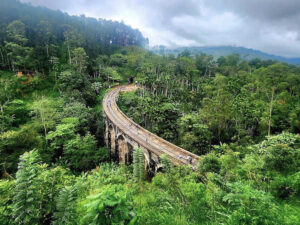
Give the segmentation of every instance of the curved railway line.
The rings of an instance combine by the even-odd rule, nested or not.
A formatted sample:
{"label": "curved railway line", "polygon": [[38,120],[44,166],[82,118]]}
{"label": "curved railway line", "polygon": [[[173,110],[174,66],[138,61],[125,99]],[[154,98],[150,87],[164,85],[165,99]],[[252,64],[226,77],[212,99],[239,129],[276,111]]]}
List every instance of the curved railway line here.
{"label": "curved railway line", "polygon": [[141,146],[157,155],[166,154],[172,162],[176,165],[190,165],[193,167],[195,167],[200,157],[177,146],[165,140],[150,132],[134,122],[123,113],[118,107],[116,102],[118,98],[120,92],[133,91],[137,89],[137,86],[133,85],[122,85],[114,88],[105,95],[103,101],[103,111],[106,115],[118,128]]}

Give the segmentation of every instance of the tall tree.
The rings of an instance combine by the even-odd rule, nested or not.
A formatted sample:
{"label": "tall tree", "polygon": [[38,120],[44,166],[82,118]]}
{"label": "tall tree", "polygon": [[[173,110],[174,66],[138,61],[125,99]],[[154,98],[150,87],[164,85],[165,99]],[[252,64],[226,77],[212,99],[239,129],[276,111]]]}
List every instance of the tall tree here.
{"label": "tall tree", "polygon": [[51,29],[51,25],[49,21],[48,21],[43,20],[39,22],[38,26],[38,30],[39,38],[45,47],[46,51],[47,58],[50,58],[49,51],[50,40],[52,36]]}
{"label": "tall tree", "polygon": [[86,70],[87,66],[87,61],[88,57],[85,51],[82,47],[81,47],[74,49],[72,52],[72,62],[76,65],[77,69],[78,72],[80,73]]}
{"label": "tall tree", "polygon": [[32,109],[37,121],[43,128],[45,137],[46,137],[47,133],[49,128],[54,128],[56,122],[55,122],[58,117],[57,104],[56,106],[55,102],[43,96],[42,98],[34,102],[32,106]]}
{"label": "tall tree", "polygon": [[82,37],[75,28],[69,25],[65,24],[63,25],[65,41],[67,48],[69,63],[70,65],[72,62],[72,52],[76,47],[80,47],[81,46],[83,42],[83,38]]}
{"label": "tall tree", "polygon": [[16,20],[12,22],[7,26],[7,34],[9,41],[9,42],[6,41],[5,47],[7,51],[11,66],[13,71],[15,71],[22,68],[25,69],[25,67],[30,65],[26,65],[27,62],[28,64],[30,53],[32,52],[32,48],[26,47],[25,44],[27,43],[28,39],[26,38],[25,31],[25,24],[18,20]]}

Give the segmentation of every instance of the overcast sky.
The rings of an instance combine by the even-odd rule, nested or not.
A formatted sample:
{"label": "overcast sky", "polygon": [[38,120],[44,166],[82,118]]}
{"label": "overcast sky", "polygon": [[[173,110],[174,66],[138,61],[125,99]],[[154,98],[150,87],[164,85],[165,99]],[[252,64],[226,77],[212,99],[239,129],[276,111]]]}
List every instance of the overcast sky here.
{"label": "overcast sky", "polygon": [[73,15],[77,15],[84,14],[90,17],[110,19],[121,21],[122,20],[127,24],[139,29],[145,37],[149,37],[150,45],[155,45],[162,44],[170,47],[185,46],[206,46],[229,45],[240,46],[257,49],[269,53],[291,57],[300,57],[300,0],[21,0],[24,2],[30,2],[34,5],[38,5],[45,6],[52,9],[58,9]]}

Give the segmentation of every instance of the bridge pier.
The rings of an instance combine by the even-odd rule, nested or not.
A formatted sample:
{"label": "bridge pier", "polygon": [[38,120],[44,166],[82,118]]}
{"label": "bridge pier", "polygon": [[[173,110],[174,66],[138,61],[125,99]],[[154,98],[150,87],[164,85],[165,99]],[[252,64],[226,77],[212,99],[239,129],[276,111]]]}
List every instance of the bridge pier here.
{"label": "bridge pier", "polygon": [[142,147],[136,142],[129,137],[129,136],[124,133],[107,118],[105,113],[103,117],[104,119],[104,129],[105,133],[104,135],[105,141],[104,141],[106,145],[109,150],[109,155],[111,160],[121,164],[129,165],[133,163],[133,154],[134,148],[139,147],[142,149],[145,157],[145,169],[149,178],[152,178],[157,171],[160,166],[160,161],[159,156],[146,149]]}

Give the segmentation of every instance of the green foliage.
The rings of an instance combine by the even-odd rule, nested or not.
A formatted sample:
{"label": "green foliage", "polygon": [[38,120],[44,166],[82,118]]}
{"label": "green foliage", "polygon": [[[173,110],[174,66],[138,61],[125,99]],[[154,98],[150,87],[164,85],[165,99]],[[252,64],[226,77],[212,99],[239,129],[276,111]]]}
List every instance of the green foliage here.
{"label": "green foliage", "polygon": [[26,152],[26,153],[20,157],[20,162],[18,166],[18,171],[16,174],[16,185],[14,190],[13,207],[13,214],[16,223],[21,224],[39,224],[39,222],[42,217],[41,211],[39,210],[42,202],[37,193],[38,193],[40,188],[38,184],[36,179],[40,172],[40,159],[37,151]]}
{"label": "green foliage", "polygon": [[73,57],[72,58],[72,62],[75,63],[76,67],[77,67],[77,71],[80,73],[86,70],[87,66],[87,61],[88,57],[84,49],[80,47],[75,49],[72,52]]}
{"label": "green foliage", "polygon": [[29,110],[26,103],[23,100],[15,99],[12,101],[4,107],[6,114],[12,118],[12,122],[11,126],[17,127],[27,122],[29,117],[28,115],[30,111]]}
{"label": "green foliage", "polygon": [[77,133],[79,131],[79,122],[78,118],[74,117],[75,118],[69,117],[71,118],[64,118],[61,124],[57,125],[56,130],[52,131],[47,134],[46,139],[50,141],[50,154],[53,160],[57,160],[60,156],[64,164],[69,166],[74,172],[78,172],[95,168],[98,163],[105,161],[108,157],[106,152],[108,151],[103,148],[99,150],[95,137],[89,133],[88,133],[83,136]]}
{"label": "green foliage", "polygon": [[274,198],[269,194],[262,191],[257,190],[253,189],[250,185],[245,185],[241,183],[231,183],[233,184],[228,184],[228,186],[230,193],[223,195],[222,201],[226,203],[229,207],[230,213],[228,216],[227,222],[230,224],[265,224],[263,223],[272,224],[283,224],[283,218],[279,208],[274,202]]}
{"label": "green foliage", "polygon": [[252,147],[250,147],[251,151],[256,152],[263,156],[265,161],[265,165],[264,165],[267,170],[273,170],[279,172],[283,172],[285,173],[295,171],[300,167],[300,151],[299,147],[300,139],[299,135],[288,133],[281,133],[283,134],[268,137],[266,140],[259,144]]}
{"label": "green foliage", "polygon": [[163,167],[163,170],[168,173],[172,172],[171,171],[172,165],[168,157],[168,156],[163,154],[163,155],[160,156],[160,160]]}
{"label": "green foliage", "polygon": [[102,72],[101,72],[105,80],[107,80],[109,82],[117,82],[121,81],[122,78],[121,77],[115,69],[111,67],[107,67],[103,69]]}
{"label": "green foliage", "polygon": [[54,101],[43,96],[42,98],[32,103],[32,113],[35,115],[36,119],[36,123],[43,127],[45,137],[47,134],[49,129],[53,129],[56,123],[56,121],[58,117],[58,107],[57,102],[54,102]]}
{"label": "green foliage", "polygon": [[[37,188],[34,193],[35,201],[41,205],[39,224],[51,223],[56,224],[166,224],[223,224],[297,224],[300,218],[297,213],[297,205],[291,204],[287,201],[279,201],[277,197],[284,198],[299,195],[299,172],[290,173],[288,177],[282,173],[271,174],[264,169],[265,159],[258,153],[248,152],[244,157],[231,150],[226,150],[220,156],[211,153],[206,156],[202,156],[199,165],[199,172],[187,167],[173,167],[169,165],[170,169],[165,169],[165,173],[158,173],[150,183],[140,179],[138,184],[131,177],[137,177],[138,172],[144,172],[144,158],[138,167],[133,166],[133,173],[126,168],[113,165],[102,164],[88,174],[83,174],[75,178],[59,167],[49,170],[46,165],[34,164],[38,167],[37,174],[31,181]],[[2,185],[3,194],[8,193],[14,188],[14,183]],[[4,198],[6,213],[10,215],[11,203],[8,198]],[[171,163],[162,155],[161,161],[165,168]],[[141,149],[136,149],[135,153],[138,160],[137,156],[143,156]],[[273,138],[269,140],[280,140],[284,142],[282,137]],[[256,178],[258,182],[251,182]],[[284,133],[283,136],[292,136]],[[267,178],[272,174],[272,179]],[[252,148],[258,146],[253,144]]]}
{"label": "green foliage", "polygon": [[164,102],[165,98],[159,98],[152,95],[146,96],[140,100],[137,95],[133,96],[129,93],[125,93],[120,96],[118,102],[122,104],[120,109],[125,109],[125,112],[127,112],[129,117],[133,117],[134,121],[135,121],[159,136],[165,139],[170,141],[175,140],[177,136],[176,132],[177,124],[177,120],[179,117],[179,111],[176,104],[169,102],[171,101]]}
{"label": "green foliage", "polygon": [[68,118],[78,118],[78,131],[81,133],[85,133],[89,131],[93,126],[94,121],[94,117],[93,110],[90,108],[86,107],[86,105],[82,103],[77,101],[72,101],[74,102],[70,102],[64,105],[62,113],[60,114],[61,118],[61,119]]}
{"label": "green foliage", "polygon": [[61,189],[56,205],[57,211],[57,212],[54,213],[54,216],[55,220],[53,224],[57,225],[64,224],[69,225],[73,225],[77,224],[76,221],[76,203],[77,191],[75,186],[67,186]]}
{"label": "green foliage", "polygon": [[70,70],[66,70],[61,73],[58,80],[58,86],[59,90],[64,91],[64,95],[68,98],[77,101],[81,102],[88,105],[94,105],[95,103],[95,93],[92,88],[89,80],[88,77],[83,74],[79,72]]}
{"label": "green foliage", "polygon": [[64,144],[68,141],[74,138],[75,138],[76,135],[75,134],[76,128],[78,124],[79,123],[77,118],[66,118],[61,122],[64,122],[58,125],[57,124],[55,131],[51,131],[47,134],[46,139],[50,141],[51,141],[51,148],[54,150],[62,151]]}
{"label": "green foliage", "polygon": [[25,124],[20,127],[19,130],[15,131],[11,130],[0,134],[0,150],[1,156],[0,161],[2,165],[1,172],[5,172],[12,173],[16,172],[17,169],[18,159],[25,151],[31,148],[38,148],[42,147],[43,141],[39,135],[36,128],[33,124]]}
{"label": "green foliage", "polygon": [[49,223],[52,219],[53,214],[56,210],[56,202],[58,198],[60,191],[64,186],[71,185],[73,182],[74,178],[69,171],[66,170],[61,167],[55,167],[49,169],[47,164],[43,164],[39,175],[36,179],[36,182],[38,182],[40,187],[43,187],[38,190],[37,194],[41,202],[40,208],[39,210],[42,215],[42,224]]}
{"label": "green foliage", "polygon": [[133,173],[135,178],[137,182],[140,182],[144,180],[145,178],[145,157],[142,149],[138,148],[135,148],[133,152]]}
{"label": "green foliage", "polygon": [[127,61],[125,56],[121,54],[114,54],[110,56],[110,65],[113,66],[120,66],[120,67],[124,65],[126,62]]}
{"label": "green foliage", "polygon": [[29,57],[32,51],[32,48],[26,47],[24,46],[28,40],[25,35],[25,24],[18,20],[16,20],[12,22],[7,26],[7,35],[11,42],[5,42],[5,47],[7,51],[7,55],[10,59],[10,64],[13,70],[14,71],[20,69],[20,68],[25,66],[29,67],[30,66],[29,62],[30,58]]}
{"label": "green foliage", "polygon": [[96,167],[100,161],[102,157],[98,154],[102,154],[97,147],[97,144],[95,138],[89,133],[82,137],[79,134],[74,138],[67,142],[64,146],[64,154],[63,159],[65,159],[70,167],[73,171],[77,171],[88,170]]}
{"label": "green foliage", "polygon": [[266,168],[273,170],[276,170],[280,172],[295,171],[300,166],[299,161],[300,163],[300,149],[294,149],[289,147],[285,145],[276,145],[276,146],[268,148],[267,147],[268,152],[265,156],[265,164]]}
{"label": "green foliage", "polygon": [[[114,54],[121,46],[136,45],[142,47],[146,45],[148,40],[143,37],[140,31],[127,26],[123,23],[101,19],[97,20],[83,16],[78,17],[70,16],[64,13],[44,8],[37,8],[27,4],[24,4],[16,0],[2,0],[0,7],[1,22],[2,20],[0,38],[1,42],[0,47],[1,50],[0,65],[6,68],[46,71],[53,67],[49,64],[49,60],[52,57],[60,58],[60,63],[78,64],[78,56],[84,59],[84,54],[79,55],[72,52],[76,49],[83,48],[91,60],[97,58],[99,53],[107,55],[114,55],[117,57],[112,57],[117,63],[119,60],[118,54]],[[85,67],[79,66],[78,69],[80,71]],[[3,40],[7,40],[4,47]],[[61,23],[61,27],[56,25]]]}
{"label": "green foliage", "polygon": [[199,161],[198,166],[198,168],[200,173],[206,173],[208,172],[219,173],[221,168],[221,164],[220,160],[216,155],[216,154],[212,152],[208,154],[204,156],[203,155]]}
{"label": "green foliage", "polygon": [[13,213],[13,204],[12,206],[13,201],[12,201],[15,185],[15,181],[13,180],[0,180],[0,224],[8,224],[6,225],[14,224]]}
{"label": "green foliage", "polygon": [[59,167],[49,169],[47,164],[40,164],[41,161],[37,151],[33,150],[25,153],[20,157],[20,161],[16,175],[16,178],[13,196],[13,213],[14,221],[19,224],[42,224],[49,223],[56,208],[56,201],[58,197],[60,189],[72,182],[73,178],[66,170]]}
{"label": "green foliage", "polygon": [[184,149],[188,149],[192,152],[196,154],[201,155],[207,153],[210,147],[211,137],[211,133],[208,128],[208,126],[201,123],[201,120],[198,115],[189,114],[185,114],[187,115],[181,117],[179,120],[179,137],[181,145]]}
{"label": "green foliage", "polygon": [[135,215],[131,207],[128,203],[127,193],[123,186],[117,185],[109,185],[104,189],[100,191],[100,193],[93,195],[87,197],[88,203],[85,205],[87,209],[87,213],[83,220],[81,224],[106,225],[113,224],[134,224],[135,219]]}

